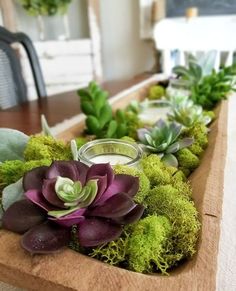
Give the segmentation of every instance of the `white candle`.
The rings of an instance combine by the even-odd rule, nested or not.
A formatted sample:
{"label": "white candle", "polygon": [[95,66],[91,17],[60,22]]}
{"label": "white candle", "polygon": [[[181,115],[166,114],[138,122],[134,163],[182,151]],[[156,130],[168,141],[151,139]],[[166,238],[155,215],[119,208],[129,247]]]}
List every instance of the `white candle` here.
{"label": "white candle", "polygon": [[170,110],[170,108],[168,107],[159,108],[149,107],[151,108],[147,108],[142,112],[139,115],[140,120],[144,122],[145,123],[149,124],[153,124],[160,119],[166,120],[165,119],[167,118],[167,114]]}
{"label": "white candle", "polygon": [[103,163],[110,163],[112,165],[121,164],[123,165],[131,161],[132,159],[130,157],[122,155],[116,154],[103,154],[90,158],[90,160],[91,162],[96,164]]}

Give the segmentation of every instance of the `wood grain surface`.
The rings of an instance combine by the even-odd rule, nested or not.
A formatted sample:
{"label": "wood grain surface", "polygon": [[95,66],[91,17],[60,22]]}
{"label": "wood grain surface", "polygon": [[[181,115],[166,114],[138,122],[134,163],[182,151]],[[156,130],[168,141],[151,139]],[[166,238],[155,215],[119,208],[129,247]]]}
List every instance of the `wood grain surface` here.
{"label": "wood grain surface", "polygon": [[[62,252],[45,256],[36,255],[32,256],[25,252],[20,246],[20,236],[10,232],[2,230],[0,232],[0,279],[11,284],[31,290],[55,290],[59,291],[63,290],[98,291],[115,291],[119,290],[128,291],[142,290],[181,291],[214,291],[216,287],[217,258],[219,241],[222,204],[224,171],[227,136],[227,102],[223,102],[217,110],[218,117],[211,127],[211,131],[209,135],[209,145],[206,151],[199,167],[191,177],[191,182],[193,189],[193,194],[196,205],[199,211],[202,226],[200,239],[198,245],[198,251],[194,258],[173,271],[170,276],[151,275],[147,275],[136,273],[119,268],[113,267],[70,250],[66,249]],[[146,89],[142,88],[134,97],[139,98]],[[127,96],[124,100],[124,105],[127,101]]]}

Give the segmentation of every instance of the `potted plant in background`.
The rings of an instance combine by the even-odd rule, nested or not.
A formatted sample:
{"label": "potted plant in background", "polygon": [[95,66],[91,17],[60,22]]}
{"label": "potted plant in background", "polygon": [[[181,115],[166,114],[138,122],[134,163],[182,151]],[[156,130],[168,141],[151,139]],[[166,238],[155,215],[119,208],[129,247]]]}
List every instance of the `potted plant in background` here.
{"label": "potted plant in background", "polygon": [[64,15],[63,16],[63,20],[65,32],[65,37],[67,40],[70,36],[70,31],[68,21],[68,17],[66,13],[70,4],[72,0],[49,0],[51,1],[45,0],[19,0],[19,2],[29,15],[38,17],[37,18],[40,35],[40,39],[43,40],[45,39],[45,35],[44,31],[45,31],[43,19],[42,15],[43,16],[54,16],[58,14]]}

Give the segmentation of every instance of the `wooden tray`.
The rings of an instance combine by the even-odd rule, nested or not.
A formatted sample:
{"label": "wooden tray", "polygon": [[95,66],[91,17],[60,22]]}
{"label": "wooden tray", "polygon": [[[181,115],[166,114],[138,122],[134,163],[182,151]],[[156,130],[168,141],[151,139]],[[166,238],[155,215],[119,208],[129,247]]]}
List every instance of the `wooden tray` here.
{"label": "wooden tray", "polygon": [[[58,291],[62,290],[99,291],[112,291],[121,290],[125,291],[146,290],[152,290],[171,291],[175,290],[194,291],[208,291],[215,290],[216,284],[217,258],[220,229],[223,189],[224,170],[227,136],[227,102],[223,102],[216,110],[218,117],[211,127],[211,131],[209,137],[209,145],[206,151],[199,167],[191,177],[191,182],[193,189],[195,202],[200,214],[202,223],[201,236],[198,247],[198,251],[194,258],[176,269],[170,276],[152,275],[147,275],[136,273],[119,268],[110,266],[99,261],[80,254],[68,249],[57,254],[47,255],[36,255],[32,256],[25,252],[20,246],[20,236],[16,234],[3,230],[0,231],[0,280],[29,290]],[[154,80],[152,79],[128,94],[118,98],[114,101],[114,107],[124,106],[129,103],[132,98],[141,99],[146,95],[147,89]],[[81,131],[82,125],[74,126],[69,132],[64,132],[59,136],[66,139],[70,138]]]}

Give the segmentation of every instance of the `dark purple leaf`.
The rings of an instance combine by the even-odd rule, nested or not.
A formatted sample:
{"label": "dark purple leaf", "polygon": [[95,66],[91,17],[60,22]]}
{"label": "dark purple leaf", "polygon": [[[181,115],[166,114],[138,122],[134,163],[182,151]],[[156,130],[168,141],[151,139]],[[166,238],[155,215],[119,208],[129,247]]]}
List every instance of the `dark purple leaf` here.
{"label": "dark purple leaf", "polygon": [[86,182],[87,173],[89,169],[89,167],[81,162],[77,161],[73,161],[74,166],[76,167],[77,173],[77,181],[78,179],[81,183],[83,187],[84,186]]}
{"label": "dark purple leaf", "polygon": [[94,176],[107,176],[107,187],[111,184],[114,178],[114,173],[112,168],[109,163],[105,163],[103,164],[95,164],[90,167],[88,171],[87,178],[87,180],[93,179]]}
{"label": "dark purple leaf", "polygon": [[70,240],[70,229],[61,227],[55,224],[51,224],[47,222],[40,225],[34,227],[24,234],[21,241],[21,246],[26,250],[33,254],[43,254],[55,252],[68,244]]}
{"label": "dark purple leaf", "polygon": [[70,214],[63,217],[57,218],[49,217],[49,220],[51,220],[60,225],[66,227],[70,227],[75,224],[78,224],[84,220],[86,218],[83,215],[86,209],[82,209],[84,208],[77,210],[74,212]]}
{"label": "dark purple leaf", "polygon": [[105,203],[104,202],[115,194],[122,192],[127,194],[132,197],[136,194],[139,188],[139,179],[140,178],[129,175],[121,174],[117,174],[119,175],[115,175],[115,177],[112,183],[104,193],[99,200],[98,198],[95,204],[97,205],[101,205]]}
{"label": "dark purple leaf", "polygon": [[132,210],[135,206],[135,204],[128,194],[124,193],[119,193],[106,200],[106,201],[103,205],[97,206],[86,213],[87,214],[91,216],[97,216],[109,218],[119,217],[125,215]]}
{"label": "dark purple leaf", "polygon": [[46,218],[46,212],[43,211],[38,207],[34,204],[27,200],[20,200],[11,205],[6,211],[3,215],[2,221],[3,227],[4,228],[11,231],[18,233],[24,233],[30,229],[30,228],[43,222]]}
{"label": "dark purple leaf", "polygon": [[59,208],[66,208],[63,201],[59,199],[55,191],[55,185],[57,178],[52,178],[54,179],[50,179],[44,180],[42,187],[42,194],[44,197],[50,204]]}
{"label": "dark purple leaf", "polygon": [[118,217],[111,220],[114,221],[114,222],[122,225],[123,224],[128,224],[133,223],[140,219],[142,217],[144,210],[144,206],[137,204],[130,212],[124,216]]}
{"label": "dark purple leaf", "polygon": [[78,237],[80,245],[86,247],[91,247],[107,243],[116,239],[120,236],[122,232],[122,228],[120,225],[114,224],[107,220],[102,219],[90,218],[91,219],[86,219],[81,223],[79,225]]}
{"label": "dark purple leaf", "polygon": [[33,169],[25,174],[23,178],[23,187],[25,191],[27,191],[31,189],[34,189],[41,190],[43,179],[45,179],[45,174],[48,168],[47,166],[41,166],[43,167],[38,167]]}
{"label": "dark purple leaf", "polygon": [[77,181],[78,179],[77,167],[74,164],[74,162],[68,161],[56,161],[52,163],[52,164],[48,169],[46,173],[46,178],[49,179],[57,178],[58,176],[65,177],[69,178],[74,181]]}
{"label": "dark purple leaf", "polygon": [[40,191],[33,189],[32,190],[28,190],[25,194],[26,197],[35,204],[37,205],[46,211],[58,210],[58,208],[51,206],[45,199],[41,192],[42,191]]}

